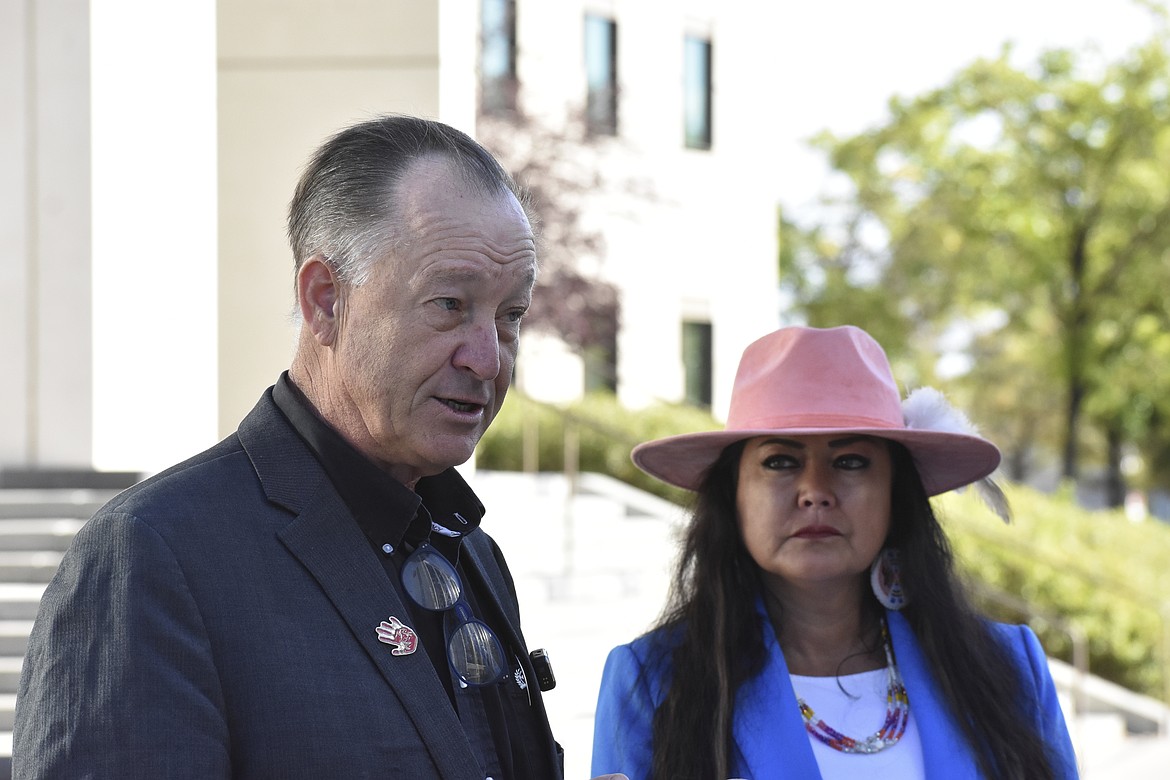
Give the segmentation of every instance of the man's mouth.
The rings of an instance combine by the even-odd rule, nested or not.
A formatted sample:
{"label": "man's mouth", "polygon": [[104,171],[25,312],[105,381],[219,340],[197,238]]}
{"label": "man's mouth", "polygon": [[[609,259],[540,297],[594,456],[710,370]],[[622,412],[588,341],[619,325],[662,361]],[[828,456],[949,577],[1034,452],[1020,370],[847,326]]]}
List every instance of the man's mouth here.
{"label": "man's mouth", "polygon": [[483,404],[472,403],[464,402],[453,399],[438,399],[444,404],[456,411],[462,413],[470,413],[475,412],[483,408]]}

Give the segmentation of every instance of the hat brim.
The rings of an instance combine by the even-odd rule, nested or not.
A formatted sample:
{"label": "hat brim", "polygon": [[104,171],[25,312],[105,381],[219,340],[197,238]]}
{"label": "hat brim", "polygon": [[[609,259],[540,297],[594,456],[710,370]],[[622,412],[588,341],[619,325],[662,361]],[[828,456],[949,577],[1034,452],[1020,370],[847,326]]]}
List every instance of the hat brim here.
{"label": "hat brim", "polygon": [[738,441],[763,436],[810,436],[832,434],[861,434],[892,440],[903,444],[912,454],[927,495],[933,496],[968,485],[991,474],[1001,462],[1001,454],[994,444],[977,436],[924,430],[889,428],[805,428],[780,430],[772,429],[717,431],[677,435],[640,444],[633,449],[631,457],[636,466],[648,474],[667,483],[690,490],[698,489],[707,470],[726,447]]}

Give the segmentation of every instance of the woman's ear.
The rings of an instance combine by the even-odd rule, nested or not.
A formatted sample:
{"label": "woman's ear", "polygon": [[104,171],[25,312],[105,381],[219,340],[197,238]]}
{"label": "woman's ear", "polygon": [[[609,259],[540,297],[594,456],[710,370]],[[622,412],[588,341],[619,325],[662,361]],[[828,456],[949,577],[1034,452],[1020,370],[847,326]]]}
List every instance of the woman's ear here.
{"label": "woman's ear", "polygon": [[321,346],[332,346],[336,341],[340,326],[342,291],[341,283],[332,267],[323,255],[316,255],[303,262],[297,274],[297,285],[298,305],[305,326]]}

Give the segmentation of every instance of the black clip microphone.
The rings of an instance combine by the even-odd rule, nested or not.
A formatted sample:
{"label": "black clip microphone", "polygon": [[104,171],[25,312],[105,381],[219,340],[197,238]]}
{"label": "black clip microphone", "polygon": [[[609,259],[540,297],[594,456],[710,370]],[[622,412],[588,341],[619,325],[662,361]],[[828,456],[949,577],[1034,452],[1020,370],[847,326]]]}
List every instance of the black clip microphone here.
{"label": "black clip microphone", "polygon": [[556,679],[547,652],[541,648],[531,651],[530,657],[537,679],[540,690],[544,692],[551,690],[556,687]]}

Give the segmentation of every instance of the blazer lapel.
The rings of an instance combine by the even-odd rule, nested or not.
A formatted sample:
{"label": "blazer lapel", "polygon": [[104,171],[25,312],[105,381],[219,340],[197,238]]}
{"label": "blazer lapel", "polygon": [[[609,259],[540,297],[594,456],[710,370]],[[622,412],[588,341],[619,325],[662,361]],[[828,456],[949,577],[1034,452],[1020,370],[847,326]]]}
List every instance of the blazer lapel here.
{"label": "blazer lapel", "polygon": [[519,615],[511,599],[503,600],[500,594],[510,594],[502,573],[492,555],[488,545],[479,543],[485,541],[483,531],[468,536],[465,540],[462,548],[468,559],[467,573],[476,579],[476,593],[489,593],[491,598],[491,608],[503,617],[508,635],[506,639],[514,646],[521,647],[525,646],[519,626],[520,622]]}
{"label": "blazer lapel", "polygon": [[506,635],[500,638],[506,647],[515,649],[515,660],[522,667],[528,686],[530,705],[537,708],[547,741],[552,745],[554,740],[543,699],[531,660],[527,654],[527,646],[520,628],[520,617],[503,572],[492,554],[490,546],[483,531],[479,530],[468,537],[464,542],[463,550],[468,555],[465,570],[469,576],[477,580],[475,584],[477,594],[490,594],[491,605],[482,605],[494,610],[501,617]]}
{"label": "blazer lapel", "polygon": [[[755,780],[780,780],[784,778],[816,779],[821,777],[790,680],[788,670],[770,622],[764,619],[764,636],[766,655],[765,666],[758,676],[743,685],[737,697],[733,731],[735,741],[743,757],[747,775]],[[764,609],[761,602],[757,609]]]}
{"label": "blazer lapel", "polygon": [[297,517],[277,533],[282,542],[310,573],[348,625],[353,636],[374,662],[426,745],[443,778],[478,777],[481,770],[440,680],[424,651],[404,656],[392,656],[390,647],[377,640],[376,629],[382,620],[410,615],[362,533],[312,455],[266,394],[240,428],[240,437],[271,500],[295,513]]}
{"label": "blazer lapel", "polygon": [[958,729],[944,702],[938,695],[938,690],[925,658],[905,617],[896,612],[886,612],[896,662],[910,701],[910,711],[920,736],[926,777],[945,777],[956,780],[979,778],[976,760],[964,736]]}

